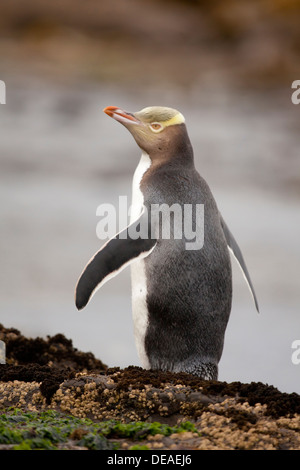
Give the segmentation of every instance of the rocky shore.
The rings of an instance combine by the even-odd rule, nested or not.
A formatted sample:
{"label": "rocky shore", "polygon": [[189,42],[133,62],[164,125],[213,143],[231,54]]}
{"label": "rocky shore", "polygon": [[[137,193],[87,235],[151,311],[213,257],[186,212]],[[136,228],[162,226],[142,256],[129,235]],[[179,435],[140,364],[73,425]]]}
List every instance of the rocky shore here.
{"label": "rocky shore", "polygon": [[[74,348],[71,341],[60,334],[46,338],[26,338],[15,328],[6,328],[0,325],[0,340],[5,341],[7,354],[6,363],[0,366],[0,408],[2,415],[16,409],[21,413],[30,413],[38,416],[46,412],[58,413],[62,420],[71,417],[101,426],[97,433],[102,436],[104,425],[110,429],[105,438],[108,444],[124,449],[138,448],[153,449],[172,449],[207,450],[211,449],[246,450],[300,450],[300,396],[295,393],[282,393],[274,387],[263,383],[245,384],[238,382],[203,381],[196,377],[182,373],[176,374],[165,372],[149,371],[133,366],[124,369],[108,367],[90,353],[83,353]],[[79,424],[71,448],[82,435],[84,424]],[[14,444],[2,444],[0,427],[0,446],[10,447]],[[84,450],[90,447],[81,446]]]}

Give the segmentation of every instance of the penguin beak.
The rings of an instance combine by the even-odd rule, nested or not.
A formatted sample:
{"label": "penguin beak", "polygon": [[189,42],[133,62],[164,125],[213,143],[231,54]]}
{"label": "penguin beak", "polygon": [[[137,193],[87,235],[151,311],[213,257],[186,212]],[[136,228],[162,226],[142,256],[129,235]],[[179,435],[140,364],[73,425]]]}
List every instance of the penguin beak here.
{"label": "penguin beak", "polygon": [[125,111],[117,107],[113,106],[109,106],[103,109],[103,111],[109,116],[113,118],[123,124],[140,124],[140,121],[131,113]]}

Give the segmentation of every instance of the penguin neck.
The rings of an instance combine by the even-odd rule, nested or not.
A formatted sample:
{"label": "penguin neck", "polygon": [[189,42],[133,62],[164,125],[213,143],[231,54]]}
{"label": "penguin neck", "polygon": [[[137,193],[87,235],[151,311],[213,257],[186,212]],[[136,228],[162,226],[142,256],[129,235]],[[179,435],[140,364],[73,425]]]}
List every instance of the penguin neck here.
{"label": "penguin neck", "polygon": [[193,149],[185,125],[183,124],[171,126],[165,130],[165,139],[163,145],[158,145],[156,149],[151,149],[149,155],[151,162],[151,166],[155,167],[165,165],[172,165],[181,166],[185,169],[194,167],[194,162]]}

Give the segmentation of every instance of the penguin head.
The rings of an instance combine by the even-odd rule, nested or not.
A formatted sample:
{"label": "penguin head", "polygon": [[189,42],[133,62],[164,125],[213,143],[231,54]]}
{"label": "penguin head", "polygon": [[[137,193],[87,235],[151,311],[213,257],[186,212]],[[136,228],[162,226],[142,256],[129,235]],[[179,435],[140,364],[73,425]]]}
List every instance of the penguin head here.
{"label": "penguin head", "polygon": [[166,107],[158,106],[147,107],[137,112],[131,113],[114,106],[108,106],[103,111],[108,115],[124,125],[131,133],[139,147],[152,158],[166,154],[179,149],[183,150],[185,144],[189,144],[184,117],[178,110]]}

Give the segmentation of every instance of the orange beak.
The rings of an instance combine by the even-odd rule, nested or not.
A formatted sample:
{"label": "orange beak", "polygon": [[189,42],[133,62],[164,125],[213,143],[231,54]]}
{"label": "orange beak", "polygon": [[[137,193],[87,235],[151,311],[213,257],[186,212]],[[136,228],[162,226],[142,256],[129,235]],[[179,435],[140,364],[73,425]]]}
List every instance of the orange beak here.
{"label": "orange beak", "polygon": [[109,116],[122,123],[138,124],[141,121],[138,121],[133,114],[127,112],[117,107],[113,106],[109,106],[103,109],[103,111]]}

